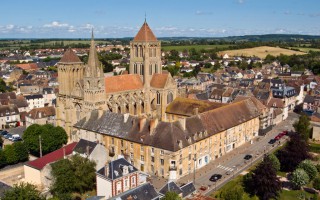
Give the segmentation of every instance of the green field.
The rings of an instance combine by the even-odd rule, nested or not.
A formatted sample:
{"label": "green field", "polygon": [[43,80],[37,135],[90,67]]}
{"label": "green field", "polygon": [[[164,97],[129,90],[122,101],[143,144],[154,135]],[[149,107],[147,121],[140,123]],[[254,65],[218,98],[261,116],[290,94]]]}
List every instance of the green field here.
{"label": "green field", "polygon": [[319,153],[320,153],[320,144],[314,143],[309,143],[309,146],[310,152]]}
{"label": "green field", "polygon": [[162,48],[164,51],[168,51],[175,50],[180,51],[189,50],[193,48],[197,51],[201,50],[202,49],[208,50],[211,49],[225,49],[230,47],[232,45],[185,45],[183,46],[162,46]]}

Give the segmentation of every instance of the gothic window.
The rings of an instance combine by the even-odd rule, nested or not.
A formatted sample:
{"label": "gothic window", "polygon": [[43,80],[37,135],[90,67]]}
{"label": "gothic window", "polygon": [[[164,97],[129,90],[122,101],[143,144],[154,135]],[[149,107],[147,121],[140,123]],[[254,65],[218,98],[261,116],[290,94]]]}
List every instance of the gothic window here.
{"label": "gothic window", "polygon": [[143,75],[144,75],[144,69],[143,64],[140,64],[140,74]]}
{"label": "gothic window", "polygon": [[149,57],[152,57],[152,48],[149,48]]}
{"label": "gothic window", "polygon": [[153,57],[156,57],[156,48],[153,48]]}
{"label": "gothic window", "polygon": [[101,84],[100,79],[97,84],[99,90],[100,88],[101,90]]}
{"label": "gothic window", "polygon": [[90,82],[88,80],[86,85],[87,89],[91,88],[90,87]]}
{"label": "gothic window", "polygon": [[135,52],[135,57],[138,57],[138,46],[136,45],[134,51],[135,51],[134,54]]}
{"label": "gothic window", "polygon": [[140,48],[140,57],[143,57],[143,49],[141,45]]}
{"label": "gothic window", "polygon": [[149,74],[152,75],[152,64],[150,64],[149,67]]}
{"label": "gothic window", "polygon": [[157,68],[157,64],[155,64],[154,67],[154,72],[157,73],[158,73]]}
{"label": "gothic window", "polygon": [[134,64],[134,74],[137,74],[137,64]]}
{"label": "gothic window", "polygon": [[75,109],[76,107],[76,116],[78,122],[80,119],[80,112],[81,108],[79,104],[76,104]]}
{"label": "gothic window", "polygon": [[167,96],[167,104],[171,103],[173,100],[173,95],[170,91]]}
{"label": "gothic window", "polygon": [[159,92],[157,92],[157,105],[160,105],[161,103],[161,96]]}

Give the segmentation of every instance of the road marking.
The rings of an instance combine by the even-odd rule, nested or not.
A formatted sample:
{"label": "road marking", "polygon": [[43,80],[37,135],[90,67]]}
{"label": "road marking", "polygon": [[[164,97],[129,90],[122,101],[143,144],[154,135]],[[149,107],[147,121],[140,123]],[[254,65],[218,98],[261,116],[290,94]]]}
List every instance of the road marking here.
{"label": "road marking", "polygon": [[233,168],[228,167],[220,165],[217,166],[217,167],[226,171],[230,171],[230,172],[234,170]]}

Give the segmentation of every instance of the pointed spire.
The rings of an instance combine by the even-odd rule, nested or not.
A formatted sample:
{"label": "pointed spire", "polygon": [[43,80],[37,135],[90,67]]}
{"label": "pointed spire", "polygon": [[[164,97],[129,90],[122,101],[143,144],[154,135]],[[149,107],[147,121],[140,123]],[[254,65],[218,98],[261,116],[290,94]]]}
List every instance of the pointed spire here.
{"label": "pointed spire", "polygon": [[97,68],[101,68],[100,62],[99,62],[95,44],[94,39],[93,29],[92,28],[91,43],[89,52],[88,65],[90,71],[91,69],[91,73],[89,74],[95,74],[97,70]]}
{"label": "pointed spire", "polygon": [[145,13],[145,24],[146,22],[146,11]]}
{"label": "pointed spire", "polygon": [[144,23],[140,29],[136,36],[135,36],[133,41],[146,42],[156,42],[157,40],[157,39],[148,25],[146,21],[146,17]]}

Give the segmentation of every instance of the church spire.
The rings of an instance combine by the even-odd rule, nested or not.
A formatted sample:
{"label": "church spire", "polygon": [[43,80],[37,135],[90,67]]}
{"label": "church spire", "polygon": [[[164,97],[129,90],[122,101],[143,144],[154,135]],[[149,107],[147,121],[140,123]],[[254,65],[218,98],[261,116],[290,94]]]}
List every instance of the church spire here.
{"label": "church spire", "polygon": [[92,28],[91,41],[89,53],[88,62],[88,70],[90,70],[90,74],[95,76],[101,74],[100,70],[102,70],[101,67],[100,61],[99,61],[94,40],[94,35],[93,30]]}

